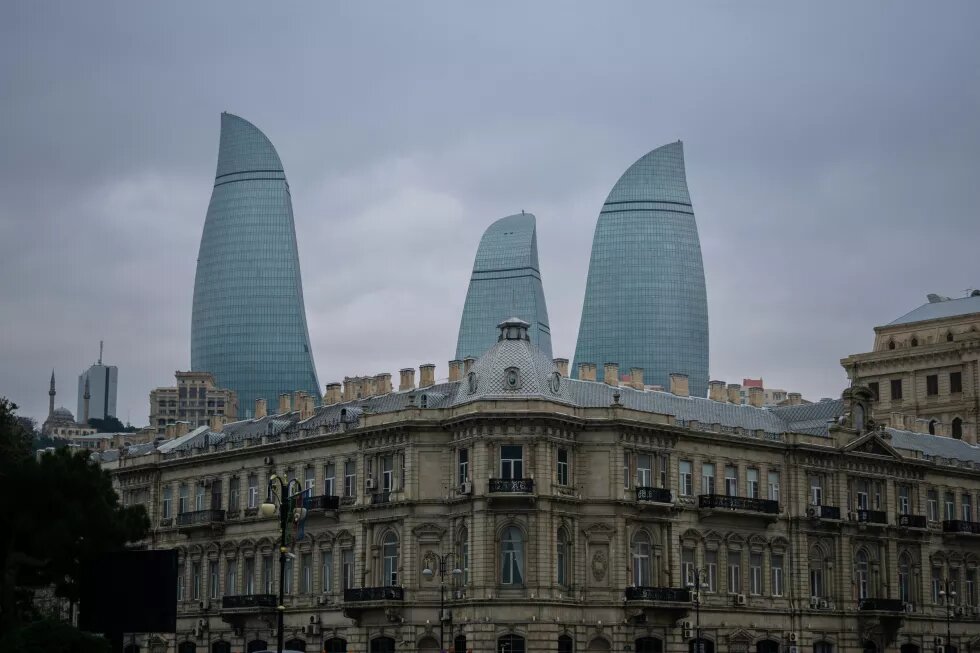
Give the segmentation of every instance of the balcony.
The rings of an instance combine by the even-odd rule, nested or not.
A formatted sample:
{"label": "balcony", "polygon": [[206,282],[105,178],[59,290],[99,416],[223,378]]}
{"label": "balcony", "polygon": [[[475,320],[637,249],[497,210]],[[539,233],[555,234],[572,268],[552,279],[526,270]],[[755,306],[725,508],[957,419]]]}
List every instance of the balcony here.
{"label": "balcony", "polygon": [[275,610],[277,606],[277,597],[273,594],[253,594],[249,595],[240,595],[224,596],[222,599],[222,610],[230,610],[256,612],[261,612]]}
{"label": "balcony", "polygon": [[649,502],[669,504],[673,503],[672,491],[666,488],[648,487],[636,487],[636,502]]}
{"label": "balcony", "polygon": [[533,492],[534,483],[533,479],[492,479],[489,479],[489,493],[518,493],[529,494]]}
{"label": "balcony", "polygon": [[385,504],[390,503],[391,499],[391,495],[390,491],[380,491],[382,492],[377,492],[371,495],[371,505]]}
{"label": "balcony", "polygon": [[384,586],[382,587],[351,588],[344,590],[343,615],[359,625],[363,616],[368,612],[379,610],[383,611],[386,619],[392,622],[400,622],[402,618],[401,613],[402,603],[404,599],[404,591],[402,587],[392,586]]}
{"label": "balcony", "polygon": [[807,507],[807,515],[812,518],[823,520],[841,520],[841,511],[839,507],[826,505],[815,505]]}
{"label": "balcony", "polygon": [[899,599],[871,598],[860,600],[859,607],[859,611],[870,611],[894,613],[905,613],[905,602]]}
{"label": "balcony", "polygon": [[927,518],[923,515],[901,514],[897,516],[897,523],[899,527],[905,528],[926,529],[927,527]]}
{"label": "balcony", "polygon": [[177,515],[176,520],[177,527],[182,529],[207,528],[223,528],[226,516],[225,510],[209,509],[211,510],[201,510],[181,513]]}
{"label": "balcony", "polygon": [[380,587],[352,588],[344,589],[344,603],[374,602],[381,601],[403,601],[404,597],[404,591],[402,587],[396,586],[384,586]]}
{"label": "balcony", "polygon": [[304,507],[309,511],[318,511],[320,512],[335,511],[339,509],[340,501],[340,497],[332,495],[321,495],[310,497],[304,499]]}
{"label": "balcony", "polygon": [[877,525],[887,525],[887,515],[885,511],[873,510],[859,509],[852,512],[851,515],[852,520],[861,523]]}
{"label": "balcony", "polygon": [[779,505],[778,501],[764,499],[712,494],[701,494],[699,498],[699,507],[703,510],[712,511],[721,509],[740,512],[744,514],[753,513],[768,516],[774,519],[779,514]]}
{"label": "balcony", "polygon": [[980,535],[980,522],[976,522],[961,520],[946,520],[942,522],[943,533],[961,534],[976,535]]}
{"label": "balcony", "polygon": [[675,603],[691,603],[691,593],[689,589],[684,588],[633,586],[625,588],[625,598],[627,602],[636,601],[660,602]]}

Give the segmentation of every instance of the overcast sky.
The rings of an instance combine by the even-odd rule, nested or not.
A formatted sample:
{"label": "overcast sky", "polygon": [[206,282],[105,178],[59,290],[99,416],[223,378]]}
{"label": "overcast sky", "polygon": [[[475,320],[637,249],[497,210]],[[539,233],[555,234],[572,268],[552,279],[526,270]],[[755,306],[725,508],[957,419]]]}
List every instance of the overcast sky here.
{"label": "overcast sky", "polygon": [[735,383],[748,375],[813,399],[838,395],[846,381],[838,359],[870,348],[874,329],[922,303],[929,291],[957,297],[980,283],[976,252],[980,234],[980,2],[965,2],[505,3],[36,2],[4,2],[0,24],[0,391],[41,422],[46,416],[48,375],[56,367],[60,403],[75,412],[77,375],[98,357],[98,341],[106,340],[105,362],[119,366],[118,416],[138,425],[147,423],[149,390],[173,383],[174,370],[189,368],[190,317],[196,256],[214,176],[221,110],[237,113],[262,129],[278,149],[291,185],[311,340],[321,383],[435,361],[439,377],[454,354],[459,319],[478,239],[492,220],[524,209],[537,215],[541,265],[556,356],[573,356],[597,211],[620,174],[647,150],[682,138],[703,251],[709,303],[711,377]]}

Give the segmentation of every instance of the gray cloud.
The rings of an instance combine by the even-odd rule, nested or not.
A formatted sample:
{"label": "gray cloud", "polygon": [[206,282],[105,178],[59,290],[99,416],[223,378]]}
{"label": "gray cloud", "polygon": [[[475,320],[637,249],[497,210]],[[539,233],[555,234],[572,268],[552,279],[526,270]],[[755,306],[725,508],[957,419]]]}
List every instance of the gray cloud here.
{"label": "gray cloud", "polygon": [[980,7],[969,1],[930,6],[907,3],[770,3],[699,6],[638,3],[370,3],[282,7],[261,3],[120,3],[13,3],[0,27],[0,392],[43,419],[49,368],[58,368],[62,403],[74,410],[74,378],[97,356],[97,340],[107,339],[107,360],[120,366],[119,413],[139,424],[146,420],[148,391],[187,367],[194,266],[215,164],[220,110],[236,112],[264,129],[282,156],[292,188],[312,343],[322,381],[436,361],[442,374],[451,355],[473,255],[483,229],[496,218],[524,208],[537,215],[541,261],[557,355],[572,355],[597,210],[620,173],[648,149],[683,138],[708,279],[712,377],[733,381],[750,375],[815,398],[837,394],[845,381],[837,359],[870,346],[873,327],[908,311],[932,291],[953,295],[980,282],[973,264],[980,202],[980,49],[974,36]]}

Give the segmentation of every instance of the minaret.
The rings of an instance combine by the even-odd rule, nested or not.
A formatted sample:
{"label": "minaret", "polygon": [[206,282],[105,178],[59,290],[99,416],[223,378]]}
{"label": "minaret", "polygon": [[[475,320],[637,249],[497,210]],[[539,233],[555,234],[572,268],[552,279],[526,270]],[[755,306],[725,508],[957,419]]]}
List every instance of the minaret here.
{"label": "minaret", "polygon": [[87,426],[89,419],[89,410],[90,396],[89,381],[88,376],[86,376],[83,397],[84,401],[83,405],[84,407],[82,425]]}
{"label": "minaret", "polygon": [[54,411],[56,390],[55,387],[55,375],[53,369],[50,381],[49,398],[49,412],[48,417],[51,418]]}

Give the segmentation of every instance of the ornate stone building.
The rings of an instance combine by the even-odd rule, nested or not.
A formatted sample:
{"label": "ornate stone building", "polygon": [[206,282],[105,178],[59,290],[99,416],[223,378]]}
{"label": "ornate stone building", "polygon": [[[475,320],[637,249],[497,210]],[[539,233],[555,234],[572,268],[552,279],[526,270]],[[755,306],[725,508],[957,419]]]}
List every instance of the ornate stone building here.
{"label": "ornate stone building", "polygon": [[[125,502],[146,504],[154,526],[148,546],[179,550],[178,633],[155,640],[149,648],[184,653],[224,653],[275,648],[277,591],[283,581],[286,647],[325,652],[437,651],[440,644],[478,653],[629,651],[640,653],[693,651],[700,631],[706,653],[830,653],[854,651],[980,651],[977,567],[980,560],[980,450],[966,441],[874,426],[870,390],[852,385],[839,400],[769,408],[687,396],[685,378],[676,375],[670,392],[644,390],[643,381],[622,387],[617,368],[607,366],[604,382],[568,378],[566,360],[553,361],[529,343],[526,322],[503,322],[499,342],[450,382],[434,384],[433,365],[422,366],[422,382],[416,388],[413,369],[402,370],[399,390],[345,401],[335,384],[321,407],[304,400],[273,416],[257,405],[257,419],[224,425],[221,431],[200,428],[170,442],[102,454]],[[278,571],[278,520],[258,512],[274,474],[309,490],[308,513],[281,580]],[[945,605],[946,590],[956,589],[955,604]],[[696,574],[703,586],[691,595]]]}
{"label": "ornate stone building", "polygon": [[158,434],[167,434],[167,426],[173,426],[180,422],[186,422],[190,428],[212,424],[215,419],[221,422],[234,421],[238,416],[238,402],[236,393],[232,390],[217,387],[214,377],[210,372],[175,371],[176,386],[170,387],[161,387],[150,391],[150,425],[156,428]]}

